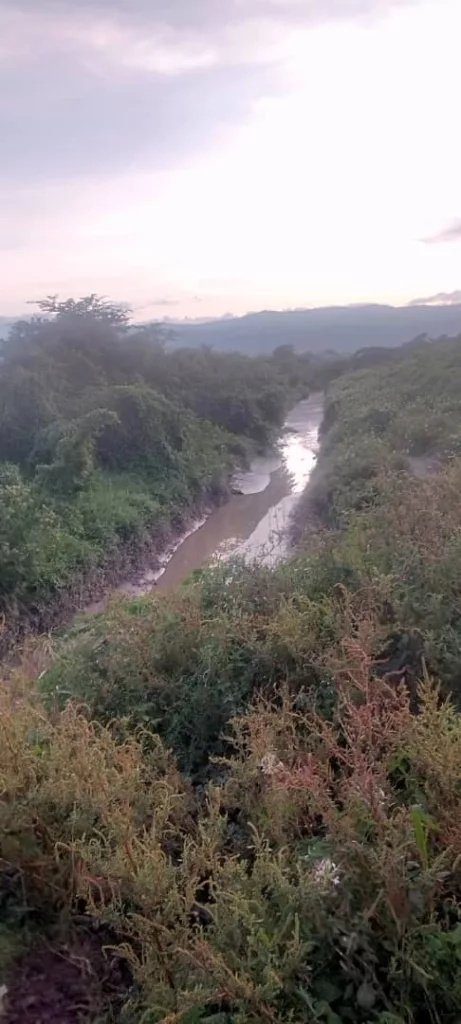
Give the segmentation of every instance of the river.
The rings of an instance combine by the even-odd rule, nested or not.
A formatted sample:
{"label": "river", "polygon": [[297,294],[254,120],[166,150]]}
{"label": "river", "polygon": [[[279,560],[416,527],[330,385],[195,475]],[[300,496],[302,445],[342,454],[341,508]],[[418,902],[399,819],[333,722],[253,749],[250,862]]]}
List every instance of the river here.
{"label": "river", "polygon": [[[221,558],[237,555],[250,559],[257,558],[271,565],[289,552],[287,529],[291,513],[311,474],[317,458],[319,430],[323,415],[323,394],[314,394],[294,407],[288,415],[275,452],[269,456],[255,458],[249,470],[236,474],[232,483],[236,491],[225,504],[215,509],[205,518],[193,526],[184,537],[177,541],[174,550],[166,553],[162,568],[146,566],[137,575],[121,583],[114,592],[131,597],[140,596],[155,587],[159,591],[169,591],[194,571]],[[106,600],[88,606],[86,612],[97,612],[105,606]]]}

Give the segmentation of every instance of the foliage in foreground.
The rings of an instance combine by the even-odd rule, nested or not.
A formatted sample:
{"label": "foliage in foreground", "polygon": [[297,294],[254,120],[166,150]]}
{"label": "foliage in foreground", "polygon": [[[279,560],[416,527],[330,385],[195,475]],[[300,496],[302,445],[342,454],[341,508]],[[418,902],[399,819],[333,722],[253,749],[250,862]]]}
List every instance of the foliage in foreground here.
{"label": "foliage in foreground", "polygon": [[461,720],[451,705],[441,703],[435,686],[427,680],[420,690],[420,714],[412,714],[407,691],[373,677],[370,662],[357,641],[350,640],[337,669],[338,705],[329,722],[282,691],[273,702],[258,701],[231,724],[233,753],[220,767],[221,781],[195,792],[184,782],[159,740],[142,732],[122,740],[112,728],[95,725],[71,703],[61,712],[47,712],[34,694],[4,690],[1,696],[1,890],[4,909],[30,927],[32,914],[70,929],[77,912],[81,930],[97,922],[102,939],[129,965],[134,983],[120,1019],[148,1022],[330,1022],[390,1022],[456,1021],[461,997],[461,834],[460,830]]}

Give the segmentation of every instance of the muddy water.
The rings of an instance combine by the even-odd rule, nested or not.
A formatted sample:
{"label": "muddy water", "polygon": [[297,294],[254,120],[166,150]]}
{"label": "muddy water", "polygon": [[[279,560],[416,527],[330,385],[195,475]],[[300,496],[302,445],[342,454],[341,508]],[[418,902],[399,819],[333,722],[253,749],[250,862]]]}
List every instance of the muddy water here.
{"label": "muddy water", "polygon": [[[267,457],[255,458],[249,471],[236,474],[233,484],[236,490],[240,491],[194,526],[185,537],[178,541],[174,551],[165,554],[163,568],[146,566],[138,576],[122,583],[115,591],[131,597],[139,596],[147,592],[154,586],[161,591],[170,590],[195,570],[220,558],[238,554],[250,559],[257,558],[271,564],[283,557],[289,551],[286,533],[290,515],[300,494],[304,490],[316,461],[319,429],[323,414],[323,395],[313,395],[308,399],[299,403],[288,416],[275,453]],[[104,607],[105,600],[88,608],[88,612],[97,611]]]}

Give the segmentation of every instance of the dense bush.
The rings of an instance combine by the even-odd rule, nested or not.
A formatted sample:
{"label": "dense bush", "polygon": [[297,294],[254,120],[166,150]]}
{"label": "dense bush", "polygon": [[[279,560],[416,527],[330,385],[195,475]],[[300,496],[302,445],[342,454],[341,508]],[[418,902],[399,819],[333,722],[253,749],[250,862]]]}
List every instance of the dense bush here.
{"label": "dense bush", "polygon": [[324,653],[345,628],[342,612],[325,601],[313,602],[303,591],[303,578],[287,570],[276,577],[268,570],[233,563],[209,572],[201,585],[191,586],[166,598],[149,596],[129,605],[125,601],[113,600],[106,614],[76,625],[57,646],[58,659],[41,684],[54,701],[58,697],[61,703],[71,696],[85,703],[91,716],[105,722],[126,717],[131,729],[141,725],[156,729],[176,755],[183,771],[201,777],[211,755],[224,753],[223,738],[229,718],[242,712],[256,690],[270,692],[289,677],[294,690],[318,688],[323,680],[325,701],[330,700],[329,677],[323,662]]}
{"label": "dense bush", "polygon": [[[7,689],[2,694],[0,765],[3,793],[1,802],[0,879],[7,939],[20,929],[25,944],[36,932],[31,907],[39,915],[41,932],[52,936],[58,914],[62,937],[77,919],[81,931],[97,921],[101,938],[129,967],[133,982],[120,1019],[131,1021],[277,1022],[304,1021],[404,1022],[457,1021],[461,993],[460,814],[461,719],[450,705],[442,705],[434,685],[426,680],[419,693],[419,715],[413,715],[406,690],[373,678],[372,666],[359,641],[350,639],[335,673],[339,704],[328,721],[282,690],[271,703],[259,700],[231,724],[233,754],[219,765],[221,779],[194,793],[179,775],[172,760],[151,733],[118,739],[113,729],[94,725],[70,703],[62,712],[47,713],[36,698]],[[14,965],[3,968],[7,984],[14,984]]]}
{"label": "dense bush", "polygon": [[323,449],[311,488],[298,507],[295,529],[298,539],[312,508],[332,529],[320,542],[321,550],[313,568],[318,594],[340,582],[360,593],[372,584],[381,604],[380,621],[388,634],[385,662],[417,678],[422,656],[457,702],[461,701],[460,631],[461,527],[459,439],[461,428],[461,338],[420,345],[412,354],[379,369],[347,375],[332,385],[327,397]]}

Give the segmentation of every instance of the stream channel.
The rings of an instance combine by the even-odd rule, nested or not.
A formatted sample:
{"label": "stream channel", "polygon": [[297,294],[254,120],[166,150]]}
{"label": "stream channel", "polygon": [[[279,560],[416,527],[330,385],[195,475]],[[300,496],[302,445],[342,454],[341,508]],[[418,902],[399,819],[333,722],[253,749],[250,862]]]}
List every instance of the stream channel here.
{"label": "stream channel", "polygon": [[[176,540],[175,545],[162,556],[160,567],[144,566],[137,575],[119,584],[112,593],[120,593],[132,598],[145,594],[155,586],[158,591],[170,590],[196,570],[219,559],[240,555],[249,560],[258,559],[268,564],[273,564],[289,554],[289,544],[287,534],[290,516],[309,479],[316,461],[319,442],[319,430],[323,415],[323,394],[315,394],[297,404],[288,415],[275,449],[270,455],[254,458],[249,470],[236,473],[232,482],[235,493],[223,504],[195,523],[183,537]],[[107,602],[107,597],[88,606],[85,612],[92,613],[102,610]]]}

